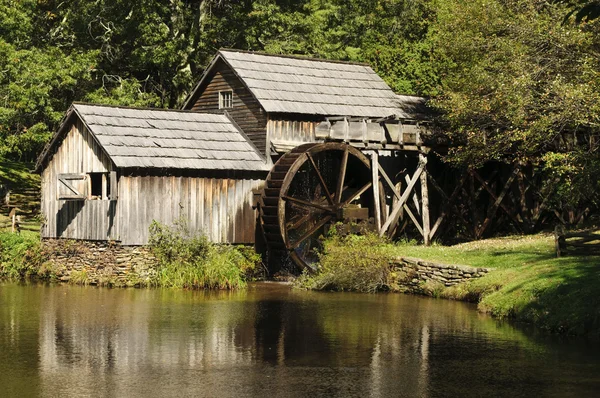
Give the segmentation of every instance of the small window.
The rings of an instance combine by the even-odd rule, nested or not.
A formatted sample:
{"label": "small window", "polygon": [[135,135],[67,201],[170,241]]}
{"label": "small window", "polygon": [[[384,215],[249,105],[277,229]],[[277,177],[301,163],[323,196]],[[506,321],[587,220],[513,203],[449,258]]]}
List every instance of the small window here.
{"label": "small window", "polygon": [[109,173],[88,173],[87,177],[88,187],[87,192],[90,194],[86,196],[88,200],[117,200],[117,177],[116,172],[113,171]]}
{"label": "small window", "polygon": [[104,173],[89,173],[90,187],[90,195],[89,199],[103,199],[103,180],[105,180]]}
{"label": "small window", "polygon": [[233,106],[233,98],[232,91],[223,91],[219,92],[219,109],[223,109],[232,108]]}

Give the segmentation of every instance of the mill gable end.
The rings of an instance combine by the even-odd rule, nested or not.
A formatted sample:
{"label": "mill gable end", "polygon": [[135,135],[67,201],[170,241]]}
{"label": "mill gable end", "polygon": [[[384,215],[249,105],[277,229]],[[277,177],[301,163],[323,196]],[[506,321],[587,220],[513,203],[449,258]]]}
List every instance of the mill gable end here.
{"label": "mill gable end", "polygon": [[[241,130],[245,133],[261,154],[266,155],[266,138],[267,114],[258,101],[227,62],[221,57],[217,56],[209,66],[192,94],[182,109],[198,112],[213,113],[226,112],[237,124]],[[227,94],[231,92],[231,102],[227,100]]]}

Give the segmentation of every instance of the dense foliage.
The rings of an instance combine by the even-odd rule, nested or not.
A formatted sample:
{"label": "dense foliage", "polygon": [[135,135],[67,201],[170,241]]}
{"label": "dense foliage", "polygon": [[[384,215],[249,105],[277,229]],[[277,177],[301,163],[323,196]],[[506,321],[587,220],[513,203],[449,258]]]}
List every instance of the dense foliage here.
{"label": "dense foliage", "polygon": [[0,232],[0,279],[22,280],[31,277],[50,277],[50,270],[45,267],[47,257],[43,252],[38,233],[28,233],[16,234],[9,232]]}
{"label": "dense foliage", "polygon": [[552,185],[557,203],[579,207],[599,204],[597,171],[600,166],[597,137],[600,130],[600,39],[598,22],[578,25],[563,20],[568,9],[564,4],[539,0],[482,1],[476,0],[467,2],[441,2],[433,41],[437,43],[437,56],[445,60],[442,94],[433,101],[444,113],[446,133],[456,145],[445,159],[456,164],[477,167],[490,160],[506,162],[528,162],[538,167],[549,176],[546,181]]}
{"label": "dense foliage", "polygon": [[260,256],[250,248],[238,247],[227,245],[217,245],[208,241],[204,235],[191,233],[184,222],[180,221],[173,226],[167,226],[154,221],[150,227],[149,247],[158,260],[158,265],[151,284],[156,286],[192,289],[236,289],[245,287],[248,277],[260,262]]}
{"label": "dense foliage", "polygon": [[334,233],[323,240],[323,249],[319,254],[319,262],[316,272],[303,274],[296,283],[299,287],[316,290],[353,291],[373,293],[379,291],[395,291],[399,290],[398,275],[392,271],[389,263],[391,246],[376,234],[340,236]]}
{"label": "dense foliage", "polygon": [[[528,161],[561,178],[556,190],[559,200],[597,205],[598,178],[592,178],[599,167],[597,140],[587,139],[600,130],[600,55],[598,2],[589,0],[343,0],[140,0],[57,1],[53,0],[2,0],[0,8],[0,158],[33,161],[73,100],[126,105],[179,107],[217,49],[223,47],[368,62],[397,92],[430,96],[432,105],[443,111],[439,126],[457,145],[445,159],[455,164],[476,167],[487,161]],[[562,133],[576,133],[585,140],[574,145],[556,145]]]}

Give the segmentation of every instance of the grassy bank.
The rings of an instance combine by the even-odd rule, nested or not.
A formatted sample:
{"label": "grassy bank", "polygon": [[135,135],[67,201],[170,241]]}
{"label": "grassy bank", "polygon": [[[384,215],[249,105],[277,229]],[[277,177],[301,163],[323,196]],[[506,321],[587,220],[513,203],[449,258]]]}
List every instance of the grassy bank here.
{"label": "grassy bank", "polygon": [[600,337],[600,258],[592,256],[569,256],[557,258],[554,251],[554,237],[545,233],[531,236],[500,238],[462,244],[451,247],[434,246],[430,248],[406,245],[395,246],[395,252],[399,255],[419,257],[447,263],[462,264],[480,267],[492,267],[496,269],[483,278],[442,290],[442,297],[457,299],[477,298],[480,310],[501,318],[511,318],[532,323],[550,331],[577,335],[590,334]]}
{"label": "grassy bank", "polygon": [[46,258],[41,247],[39,233],[24,231],[20,234],[15,234],[8,232],[0,232],[0,279],[21,280],[36,277],[47,279],[51,278],[51,271],[46,266]]}
{"label": "grassy bank", "polygon": [[[140,269],[132,262],[124,280],[113,273],[103,274],[98,278],[97,272],[102,273],[106,264],[102,263],[87,265],[84,255],[86,248],[76,241],[64,241],[64,246],[45,246],[41,244],[39,233],[25,232],[18,234],[7,232],[0,232],[0,279],[19,281],[31,279],[50,281],[66,278],[70,283],[81,285],[94,284],[111,287],[145,286],[189,289],[240,289],[246,286],[247,281],[258,276],[260,272],[258,268],[261,258],[253,249],[229,245],[220,245],[209,242],[204,236],[191,234],[180,225],[170,227],[153,222],[151,229],[151,240],[148,248],[153,255],[148,260],[148,266]],[[79,261],[63,260],[74,255]],[[58,259],[52,255],[58,255]]]}
{"label": "grassy bank", "polygon": [[[479,279],[448,288],[432,285],[423,287],[432,295],[459,300],[477,301],[480,310],[501,318],[510,318],[531,323],[549,331],[571,334],[600,336],[600,258],[589,256],[555,258],[553,236],[544,234],[530,236],[518,236],[477,241],[449,247],[437,246],[426,247],[409,244],[395,244],[375,243],[372,238],[354,238],[354,243],[338,238],[325,244],[325,252],[321,260],[324,270],[315,276],[301,278],[300,285],[310,288],[324,288],[342,290],[361,290],[357,284],[338,284],[337,280],[350,280],[337,277],[338,270],[344,268],[346,274],[351,273],[346,264],[352,264],[353,258],[360,258],[361,250],[379,255],[415,257],[450,264],[460,264],[478,267],[491,267],[495,270]],[[378,290],[394,290],[396,282],[394,274],[389,272],[382,278],[376,278]],[[382,269],[379,259],[371,268],[377,270]]]}
{"label": "grassy bank", "polygon": [[246,283],[253,275],[261,259],[254,249],[229,245],[217,245],[208,241],[204,235],[191,233],[183,222],[177,223],[173,226],[167,226],[153,221],[150,230],[150,238],[149,245],[158,262],[156,273],[150,284],[155,286],[191,289],[237,289],[246,287]]}

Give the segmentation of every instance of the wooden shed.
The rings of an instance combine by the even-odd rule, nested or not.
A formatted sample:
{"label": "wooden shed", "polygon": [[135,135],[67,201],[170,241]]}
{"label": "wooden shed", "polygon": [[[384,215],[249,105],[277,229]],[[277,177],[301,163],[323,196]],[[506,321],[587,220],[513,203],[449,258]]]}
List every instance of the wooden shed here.
{"label": "wooden shed", "polygon": [[204,112],[212,112],[226,110],[262,153],[271,161],[271,156],[282,154],[301,144],[323,141],[316,133],[317,127],[320,123],[332,117],[357,118],[394,118],[410,125],[428,118],[429,111],[425,107],[426,100],[422,97],[398,95],[366,64],[344,62],[292,56],[273,55],[236,50],[222,49],[217,53],[193,91],[185,102],[183,109]]}
{"label": "wooden shed", "polygon": [[42,178],[42,213],[44,217],[42,237],[94,240],[114,240],[126,245],[142,245],[148,242],[148,228],[153,219],[169,225],[179,219],[184,219],[191,230],[205,233],[213,242],[253,243],[255,238],[256,213],[252,206],[253,192],[261,188],[268,170],[265,159],[241,130],[226,114],[211,114],[171,110],[143,109],[82,104],[74,104],[69,110],[61,126],[38,160],[36,167]]}

